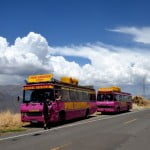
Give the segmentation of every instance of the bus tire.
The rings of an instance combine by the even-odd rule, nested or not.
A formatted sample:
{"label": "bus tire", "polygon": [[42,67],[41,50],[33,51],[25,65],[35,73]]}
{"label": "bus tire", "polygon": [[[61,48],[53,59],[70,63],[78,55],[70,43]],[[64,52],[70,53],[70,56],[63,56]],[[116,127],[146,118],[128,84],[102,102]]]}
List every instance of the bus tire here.
{"label": "bus tire", "polygon": [[66,116],[65,111],[60,111],[59,114],[59,121],[62,123],[64,123],[66,119]]}
{"label": "bus tire", "polygon": [[88,119],[89,117],[90,112],[89,109],[86,109],[85,119]]}
{"label": "bus tire", "polygon": [[107,113],[105,112],[101,112],[101,115],[105,115]]}
{"label": "bus tire", "polygon": [[130,110],[130,106],[128,104],[127,108],[127,112],[131,111]]}
{"label": "bus tire", "polygon": [[120,107],[117,108],[117,113],[120,113]]}

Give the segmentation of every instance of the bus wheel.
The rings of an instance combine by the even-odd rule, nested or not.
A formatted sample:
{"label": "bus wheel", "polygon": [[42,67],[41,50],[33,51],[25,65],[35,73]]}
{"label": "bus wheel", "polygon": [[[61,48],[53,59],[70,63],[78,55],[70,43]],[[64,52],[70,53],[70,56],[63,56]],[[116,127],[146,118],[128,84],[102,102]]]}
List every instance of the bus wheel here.
{"label": "bus wheel", "polygon": [[105,115],[107,113],[105,112],[101,112],[101,115]]}
{"label": "bus wheel", "polygon": [[128,104],[127,108],[127,112],[131,111],[130,110],[130,106]]}
{"label": "bus wheel", "polygon": [[89,113],[90,115],[89,110],[88,108],[86,111],[85,118],[88,119],[89,117]]}
{"label": "bus wheel", "polygon": [[59,111],[59,117],[60,123],[64,123],[66,119],[66,116],[65,111],[61,111],[60,113]]}
{"label": "bus wheel", "polygon": [[117,111],[117,113],[120,113],[120,108],[118,106]]}

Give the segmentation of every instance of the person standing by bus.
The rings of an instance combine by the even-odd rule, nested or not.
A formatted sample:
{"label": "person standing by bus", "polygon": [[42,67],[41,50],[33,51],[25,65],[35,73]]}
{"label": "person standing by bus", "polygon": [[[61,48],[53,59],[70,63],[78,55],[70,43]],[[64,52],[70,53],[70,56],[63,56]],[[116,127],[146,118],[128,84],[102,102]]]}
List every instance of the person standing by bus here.
{"label": "person standing by bus", "polygon": [[44,129],[47,129],[48,128],[49,118],[49,111],[50,99],[47,98],[44,103],[43,107],[44,121]]}

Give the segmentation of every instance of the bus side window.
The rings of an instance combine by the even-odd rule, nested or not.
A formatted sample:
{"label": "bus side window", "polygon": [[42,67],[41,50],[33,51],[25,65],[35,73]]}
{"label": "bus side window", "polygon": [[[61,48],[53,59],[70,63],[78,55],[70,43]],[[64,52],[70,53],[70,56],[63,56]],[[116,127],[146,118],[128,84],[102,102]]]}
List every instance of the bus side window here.
{"label": "bus side window", "polygon": [[120,96],[122,97],[122,101],[125,101],[125,96],[124,95]]}
{"label": "bus side window", "polygon": [[79,101],[82,101],[83,100],[82,91],[79,91],[78,95],[79,93]]}
{"label": "bus side window", "polygon": [[78,90],[75,91],[76,95],[76,101],[80,101],[80,96],[78,95],[80,95]]}
{"label": "bus side window", "polygon": [[119,95],[119,101],[122,101],[123,99],[122,95]]}
{"label": "bus side window", "polygon": [[[95,101],[96,99],[96,95],[94,94],[90,94],[90,101]],[[99,98],[98,99],[99,101]]]}
{"label": "bus side window", "polygon": [[120,96],[118,95],[116,95],[116,100],[119,101],[120,101]]}
{"label": "bus side window", "polygon": [[128,100],[131,101],[132,101],[132,96],[128,96]]}
{"label": "bus side window", "polygon": [[116,96],[115,94],[113,97],[114,101],[117,101]]}
{"label": "bus side window", "polygon": [[84,92],[82,92],[82,97],[83,99],[81,100],[86,101],[87,97],[86,98],[86,93]]}
{"label": "bus side window", "polygon": [[125,96],[125,101],[128,101],[128,96]]}
{"label": "bus side window", "polygon": [[76,95],[74,90],[72,89],[71,88],[69,92],[71,101],[76,101]]}
{"label": "bus side window", "polygon": [[62,92],[62,100],[66,101],[70,101],[69,90],[65,89],[63,89]]}
{"label": "bus side window", "polygon": [[83,94],[83,101],[87,101],[88,99],[88,93],[86,92],[81,93]]}
{"label": "bus side window", "polygon": [[113,95],[111,93],[109,96],[109,100],[112,101],[113,99]]}

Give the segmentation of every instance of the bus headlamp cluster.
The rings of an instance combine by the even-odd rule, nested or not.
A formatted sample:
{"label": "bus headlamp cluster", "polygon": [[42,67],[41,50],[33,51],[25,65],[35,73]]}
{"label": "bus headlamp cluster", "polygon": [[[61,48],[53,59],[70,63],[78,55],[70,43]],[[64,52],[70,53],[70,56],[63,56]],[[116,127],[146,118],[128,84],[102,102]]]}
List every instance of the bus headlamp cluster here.
{"label": "bus headlamp cluster", "polygon": [[27,112],[22,112],[22,116],[27,116]]}

